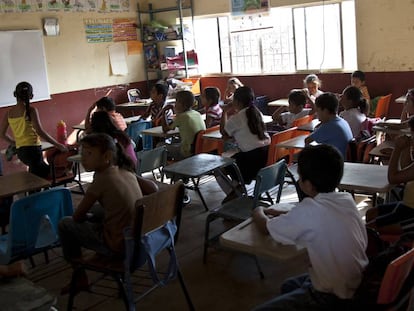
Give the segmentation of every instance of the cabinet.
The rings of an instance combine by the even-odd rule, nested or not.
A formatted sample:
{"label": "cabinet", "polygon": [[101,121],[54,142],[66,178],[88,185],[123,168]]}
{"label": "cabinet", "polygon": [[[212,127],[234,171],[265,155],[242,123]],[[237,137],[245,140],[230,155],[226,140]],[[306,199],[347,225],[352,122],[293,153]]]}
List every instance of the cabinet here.
{"label": "cabinet", "polygon": [[[188,78],[190,70],[197,67],[197,57],[194,51],[188,51],[186,44],[185,31],[183,21],[183,12],[188,11],[187,16],[193,17],[193,5],[192,0],[176,0],[176,6],[160,8],[154,8],[150,2],[147,10],[141,9],[139,3],[137,4],[138,8],[138,20],[140,27],[144,53],[144,66],[147,82],[153,79],[163,79],[168,77],[183,78]],[[163,15],[161,13],[174,12],[179,21],[177,25],[167,26],[162,25],[156,20]],[[172,14],[169,14],[170,19]]]}

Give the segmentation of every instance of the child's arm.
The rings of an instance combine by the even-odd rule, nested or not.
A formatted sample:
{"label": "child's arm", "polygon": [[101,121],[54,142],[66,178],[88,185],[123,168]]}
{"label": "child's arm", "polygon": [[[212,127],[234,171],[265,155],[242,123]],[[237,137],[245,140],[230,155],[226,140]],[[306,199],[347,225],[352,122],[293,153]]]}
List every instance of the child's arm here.
{"label": "child's arm", "polygon": [[272,115],[272,117],[273,121],[280,125],[285,125],[281,116],[282,113],[288,111],[287,107],[283,106],[282,106],[277,109],[276,109]]}
{"label": "child's arm", "polygon": [[269,232],[266,225],[269,218],[266,215],[262,206],[258,206],[253,210],[253,214],[252,216],[254,221],[258,227],[261,232],[265,234],[269,234]]}
{"label": "child's arm", "polygon": [[7,133],[8,125],[9,127],[8,118],[8,112],[6,112],[3,117],[2,123],[0,125],[0,137],[7,141],[7,142],[11,144],[15,144],[15,142],[13,138]]}
{"label": "child's arm", "polygon": [[72,217],[75,222],[81,222],[86,220],[87,218],[87,213],[93,205],[97,200],[97,198],[94,194],[87,192],[86,192],[81,201],[74,212]]}
{"label": "child's arm", "polygon": [[141,117],[143,119],[147,119],[150,115],[151,110],[152,108],[155,104],[153,101],[147,108],[145,112],[144,111],[144,115],[143,113]]}
{"label": "child's arm", "polygon": [[222,137],[224,140],[230,138],[231,136],[225,131],[225,127],[228,119],[228,111],[232,109],[232,105],[230,103],[229,105],[225,105],[223,108],[222,116],[220,122],[220,132],[222,135]]}
{"label": "child's arm", "polygon": [[167,131],[172,130],[175,128],[174,121],[172,124],[168,124],[168,116],[166,112],[168,111],[168,107],[171,105],[169,105],[162,109],[162,113],[160,119],[161,119],[161,123],[162,129],[164,133],[169,132]]}
{"label": "child's arm", "polygon": [[30,115],[33,126],[37,134],[42,138],[53,145],[62,152],[67,152],[68,148],[64,145],[58,142],[44,130],[40,122],[40,120],[38,114],[37,109],[31,107]]}

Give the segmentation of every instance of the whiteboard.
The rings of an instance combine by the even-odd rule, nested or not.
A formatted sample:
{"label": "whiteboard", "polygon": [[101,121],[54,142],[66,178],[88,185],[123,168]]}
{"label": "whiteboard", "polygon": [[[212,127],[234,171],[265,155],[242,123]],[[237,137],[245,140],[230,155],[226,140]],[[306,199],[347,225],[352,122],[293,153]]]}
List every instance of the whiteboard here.
{"label": "whiteboard", "polygon": [[33,87],[33,91],[34,97],[32,101],[38,101],[50,99],[45,54],[43,43],[43,35],[41,30],[21,30],[19,31],[0,31],[0,107],[13,105],[17,102],[13,94],[17,83],[24,81],[29,82]]}

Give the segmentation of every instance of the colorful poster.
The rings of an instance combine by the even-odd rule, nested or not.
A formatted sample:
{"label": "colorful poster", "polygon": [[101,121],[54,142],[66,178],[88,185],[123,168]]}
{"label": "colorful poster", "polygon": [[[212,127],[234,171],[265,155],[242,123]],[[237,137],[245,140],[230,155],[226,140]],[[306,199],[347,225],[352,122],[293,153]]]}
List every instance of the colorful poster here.
{"label": "colorful poster", "polygon": [[122,19],[113,19],[113,40],[114,42],[125,41],[137,40],[137,25],[135,19],[130,19],[124,18]]}
{"label": "colorful poster", "polygon": [[267,0],[231,0],[231,4],[232,14],[234,15],[251,14],[256,13],[265,12],[269,10],[269,1]]}
{"label": "colorful poster", "polygon": [[12,13],[16,11],[16,6],[14,1],[12,0],[0,0],[1,8],[1,12],[8,13]]}
{"label": "colorful poster", "polygon": [[86,38],[88,43],[112,42],[113,38],[112,27],[112,19],[107,18],[107,19],[104,18],[100,19],[84,19]]}

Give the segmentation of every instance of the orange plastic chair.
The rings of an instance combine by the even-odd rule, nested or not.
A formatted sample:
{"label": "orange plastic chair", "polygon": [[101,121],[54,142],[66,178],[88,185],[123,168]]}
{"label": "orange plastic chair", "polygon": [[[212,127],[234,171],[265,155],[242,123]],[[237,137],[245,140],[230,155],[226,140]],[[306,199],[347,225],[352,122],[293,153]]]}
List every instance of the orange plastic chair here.
{"label": "orange plastic chair", "polygon": [[223,141],[221,140],[204,139],[203,136],[204,134],[212,132],[217,131],[220,129],[220,125],[215,125],[217,126],[214,126],[198,132],[195,143],[194,152],[195,154],[204,153],[210,153],[216,151],[217,151],[218,154],[222,154],[223,150]]}
{"label": "orange plastic chair", "polygon": [[292,123],[292,127],[296,127],[310,123],[313,119],[313,115],[308,115],[297,119]]}
{"label": "orange plastic chair", "polygon": [[375,111],[375,118],[382,118],[387,117],[389,108],[389,104],[391,99],[392,94],[388,94],[388,95],[380,97],[377,103],[377,105]]}
{"label": "orange plastic chair", "polygon": [[414,249],[412,249],[407,252],[391,262],[387,267],[385,274],[382,280],[377,300],[377,304],[382,305],[396,304],[400,305],[404,301],[408,300],[410,295],[410,291],[401,296],[401,291],[406,280],[412,270],[414,261]]}
{"label": "orange plastic chair", "polygon": [[297,127],[293,127],[286,130],[273,134],[271,139],[271,143],[269,147],[268,155],[267,166],[271,165],[275,163],[279,160],[286,157],[288,159],[287,163],[291,163],[294,150],[284,148],[276,147],[277,144],[281,142],[292,138],[296,136],[297,131]]}

